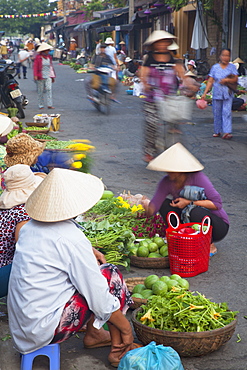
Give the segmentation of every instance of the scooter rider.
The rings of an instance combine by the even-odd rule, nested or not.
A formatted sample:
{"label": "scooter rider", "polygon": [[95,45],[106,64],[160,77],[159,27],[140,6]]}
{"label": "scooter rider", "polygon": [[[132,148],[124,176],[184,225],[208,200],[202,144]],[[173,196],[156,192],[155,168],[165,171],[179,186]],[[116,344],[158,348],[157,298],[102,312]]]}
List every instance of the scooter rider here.
{"label": "scooter rider", "polygon": [[[113,78],[108,74],[107,73],[99,75],[95,73],[94,73],[90,79],[86,80],[86,81],[85,85],[88,96],[87,96],[89,100],[94,100],[92,90],[98,90],[103,84],[106,88],[110,88],[112,93],[115,87],[116,82],[117,81]],[[100,69],[100,67],[107,68],[110,70],[114,70],[114,66],[111,59],[105,52],[106,46],[108,45],[102,44],[101,43],[100,50],[100,54],[95,56],[92,61],[92,63],[94,66],[95,70]]]}

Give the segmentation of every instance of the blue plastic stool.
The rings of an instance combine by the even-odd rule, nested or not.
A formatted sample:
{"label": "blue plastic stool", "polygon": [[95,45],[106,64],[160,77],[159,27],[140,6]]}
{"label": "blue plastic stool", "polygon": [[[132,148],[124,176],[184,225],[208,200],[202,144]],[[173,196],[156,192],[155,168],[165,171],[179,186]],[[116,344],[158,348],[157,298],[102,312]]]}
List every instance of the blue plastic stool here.
{"label": "blue plastic stool", "polygon": [[50,370],[60,370],[60,349],[59,344],[55,343],[57,344],[51,344],[44,347],[28,354],[22,354],[21,357],[21,370],[32,370],[33,361],[36,356],[43,355],[49,357],[50,361]]}

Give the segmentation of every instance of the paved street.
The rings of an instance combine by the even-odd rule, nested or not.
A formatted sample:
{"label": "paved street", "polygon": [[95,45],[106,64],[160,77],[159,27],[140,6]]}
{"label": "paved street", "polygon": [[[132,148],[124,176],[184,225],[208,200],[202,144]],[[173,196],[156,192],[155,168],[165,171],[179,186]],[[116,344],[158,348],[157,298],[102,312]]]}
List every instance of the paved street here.
{"label": "paved street", "polygon": [[[243,317],[247,315],[246,295],[247,291],[246,254],[247,218],[246,204],[247,184],[247,123],[243,119],[244,112],[233,113],[233,140],[227,141],[212,137],[213,127],[211,107],[201,111],[195,107],[193,113],[193,121],[196,125],[182,125],[183,134],[179,140],[204,164],[206,173],[222,196],[224,207],[229,215],[231,224],[229,233],[225,239],[217,244],[218,252],[210,261],[209,271],[188,279],[192,290],[199,291],[215,302],[228,302],[230,309],[239,311],[237,328],[231,340],[219,350],[207,356],[181,359],[185,370],[247,370],[247,320]],[[53,134],[60,139],[90,139],[96,148],[92,173],[102,178],[106,186],[116,194],[130,190],[132,194],[140,193],[151,197],[159,180],[164,174],[147,170],[142,158],[142,103],[141,99],[125,94],[126,87],[120,85],[117,98],[122,104],[112,103],[110,116],[105,116],[97,112],[86,98],[84,83],[85,75],[75,73],[69,66],[62,66],[55,62],[57,77],[53,89],[55,112],[61,114],[61,131]],[[61,370],[82,370],[88,368],[95,370],[112,369],[107,360],[108,348],[88,350],[83,349],[82,339],[83,334],[79,334],[80,338],[74,337],[61,345]],[[0,370],[19,370],[19,354],[15,352],[8,336],[9,332],[7,323],[6,306],[1,305],[0,328]],[[26,111],[26,122],[32,122],[32,117],[38,112],[37,95],[30,68],[27,80],[20,80],[20,88],[30,101]],[[131,267],[130,272],[122,270],[125,277],[148,276],[153,270],[145,270]],[[35,360],[34,370],[49,369],[45,358]],[[158,275],[171,274],[168,270],[154,270]],[[128,317],[132,316],[130,310]]]}

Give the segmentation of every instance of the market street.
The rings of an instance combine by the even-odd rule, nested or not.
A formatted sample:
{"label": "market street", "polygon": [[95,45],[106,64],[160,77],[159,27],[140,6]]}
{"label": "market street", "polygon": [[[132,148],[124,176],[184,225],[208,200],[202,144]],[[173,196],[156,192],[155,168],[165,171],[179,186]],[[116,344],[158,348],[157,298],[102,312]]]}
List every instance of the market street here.
{"label": "market street", "polygon": [[[247,160],[247,122],[242,119],[244,112],[233,113],[233,139],[228,141],[212,137],[213,129],[211,106],[202,111],[194,106],[193,121],[196,125],[181,125],[183,132],[180,140],[205,167],[204,171],[222,197],[224,207],[230,218],[230,230],[226,238],[217,244],[218,252],[210,261],[209,271],[189,279],[191,290],[198,291],[215,302],[228,302],[230,310],[239,311],[237,328],[230,341],[217,351],[203,357],[181,358],[185,370],[247,370],[247,356],[246,352],[247,334],[246,306],[247,280],[246,265],[247,267],[246,246],[247,214],[246,208],[247,178],[246,164]],[[142,99],[125,94],[126,87],[120,84],[117,97],[121,104],[112,103],[110,115],[106,116],[96,111],[87,99],[83,81],[87,75],[77,73],[68,66],[64,66],[54,63],[57,77],[53,87],[54,105],[56,109],[51,112],[61,114],[61,131],[52,134],[61,140],[76,139],[89,139],[96,148],[93,158],[94,162],[91,173],[101,178],[108,189],[118,195],[125,190],[133,194],[140,193],[152,198],[157,183],[164,174],[147,170],[146,165],[142,160]],[[76,336],[61,344],[61,370],[74,369],[81,370],[89,367],[93,370],[112,369],[107,360],[108,348],[85,350],[81,339]],[[19,370],[19,354],[13,349],[11,340],[7,337],[9,333],[6,314],[6,307],[2,305],[0,311],[4,312],[0,317],[0,366],[0,370]],[[32,79],[32,71],[28,68],[28,80],[19,80],[21,89],[30,101],[25,111],[26,117],[22,122],[31,122],[34,115],[41,112],[38,108],[36,87]],[[170,270],[146,270],[131,267],[130,273],[121,268],[125,277],[147,276],[153,272],[159,275],[170,275]],[[44,370],[48,368],[46,359],[41,358],[36,361],[33,369]],[[45,108],[42,113],[52,113]],[[130,310],[127,317],[131,316]]]}

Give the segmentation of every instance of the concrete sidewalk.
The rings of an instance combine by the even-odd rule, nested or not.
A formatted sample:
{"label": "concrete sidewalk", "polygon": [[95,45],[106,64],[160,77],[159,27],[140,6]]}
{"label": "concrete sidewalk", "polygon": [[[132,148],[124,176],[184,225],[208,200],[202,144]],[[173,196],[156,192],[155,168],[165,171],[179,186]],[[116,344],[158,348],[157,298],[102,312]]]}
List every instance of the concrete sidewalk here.
{"label": "concrete sidewalk", "polygon": [[[185,143],[187,147],[205,166],[205,172],[221,195],[223,200],[224,207],[230,218],[231,225],[229,233],[225,239],[217,244],[218,252],[210,261],[209,271],[189,279],[191,289],[202,293],[215,302],[228,302],[230,309],[239,311],[237,328],[231,340],[217,351],[203,357],[181,358],[185,370],[247,370],[247,354],[246,350],[247,336],[247,320],[243,317],[247,315],[246,300],[247,287],[246,261],[246,232],[247,228],[246,215],[247,173],[246,169],[247,157],[247,124],[243,119],[244,112],[233,112],[233,140],[225,141],[220,138],[212,138],[212,113],[210,107],[202,111],[195,107],[193,113],[193,121],[196,125],[183,125],[182,129],[181,142]],[[103,178],[107,186],[117,194],[124,190],[130,190],[133,194],[141,193],[151,197],[155,190],[156,184],[163,174],[146,170],[145,165],[141,159],[141,132],[142,114],[141,99],[126,95],[124,86],[120,86],[118,98],[123,104],[114,106],[109,117],[105,117],[93,111],[87,101],[83,107],[83,111],[71,101],[71,105],[62,111],[62,121],[71,123],[62,125],[63,131],[56,134],[59,139],[75,139],[82,136],[77,132],[83,132],[84,137],[92,140],[97,149],[92,173]],[[61,370],[83,370],[89,368],[93,370],[113,369],[107,361],[109,348],[85,350],[82,343],[83,332],[80,334],[61,344]],[[0,305],[0,370],[17,370],[21,367],[19,355],[13,348],[9,333],[6,305]],[[55,106],[59,108],[59,102],[69,99],[68,92],[63,91],[60,84],[67,85],[69,80],[75,81],[78,76],[68,67],[56,65],[56,71],[58,76],[56,88],[59,92],[59,97],[55,95]],[[37,112],[35,96],[29,96],[28,90],[33,91],[33,82],[29,80],[21,81],[21,87],[25,88],[30,104],[27,109],[27,122]],[[170,275],[170,270],[148,270],[131,267],[129,272],[122,269],[125,278],[139,276],[147,276],[153,273]],[[48,360],[40,356],[34,363],[34,370],[48,370]],[[78,96],[81,92],[81,87],[74,84],[74,96]],[[238,341],[237,333],[242,338]],[[131,318],[131,310],[127,316]]]}

